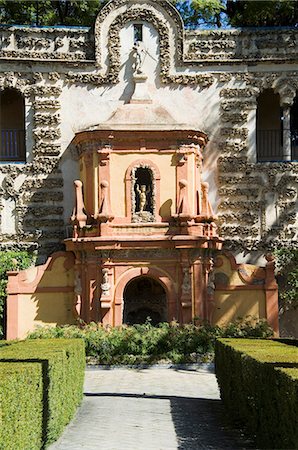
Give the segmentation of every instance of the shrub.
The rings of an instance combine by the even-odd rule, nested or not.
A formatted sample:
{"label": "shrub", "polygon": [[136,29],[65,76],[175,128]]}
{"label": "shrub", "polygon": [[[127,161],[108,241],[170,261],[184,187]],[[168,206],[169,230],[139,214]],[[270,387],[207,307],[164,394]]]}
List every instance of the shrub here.
{"label": "shrub", "polygon": [[43,403],[42,362],[29,362],[23,363],[13,362],[0,362],[0,448],[5,450],[34,449],[42,449],[43,429]]}
{"label": "shrub", "polygon": [[104,327],[94,323],[80,328],[75,326],[55,327],[57,328],[43,327],[38,329],[29,335],[29,339],[44,338],[66,338],[79,337],[84,338],[88,362],[104,364],[124,364],[151,363],[159,361],[178,363],[196,362],[210,360],[213,354],[215,339],[220,336],[249,336],[250,334],[264,338],[272,335],[272,331],[265,321],[256,322],[253,326],[249,321],[241,322],[239,321],[225,328],[213,327],[207,324],[196,326],[191,324],[180,326],[176,323],[162,323],[155,327],[148,322],[142,325],[114,327]]}
{"label": "shrub", "polygon": [[[27,366],[28,363],[34,363],[38,366],[42,365],[42,376],[39,381],[40,384],[43,388],[43,413],[42,428],[43,444],[47,445],[56,440],[63,430],[65,426],[71,419],[82,398],[85,362],[84,347],[83,341],[78,339],[74,340],[57,339],[51,340],[44,339],[44,340],[25,341],[1,347],[0,350],[0,364],[17,364],[21,366]],[[26,397],[27,389],[31,382],[31,377],[28,376],[19,388],[20,394],[18,400],[21,404],[23,395]],[[31,445],[27,447],[18,447],[21,449],[25,448],[40,449],[40,445],[35,447]],[[27,426],[30,430],[34,426],[30,420]],[[13,420],[10,429],[13,430],[16,425]],[[0,440],[0,448],[7,448],[2,446]],[[14,396],[14,391],[9,395]],[[14,436],[11,432],[10,439]]]}
{"label": "shrub", "polygon": [[[223,403],[231,418],[247,428],[250,433],[256,436],[257,445],[261,448],[298,448],[298,429],[294,430],[297,423],[297,417],[291,415],[290,410],[284,415],[279,400],[284,397],[283,403],[289,401],[291,406],[294,401],[292,396],[297,395],[297,378],[292,374],[297,374],[298,369],[298,348],[271,340],[237,339],[221,339],[216,342],[215,362],[216,374]],[[290,368],[290,375],[286,371],[284,374],[284,368]],[[292,431],[287,434],[287,423]]]}
{"label": "shrub", "polygon": [[12,270],[22,270],[28,268],[32,264],[33,260],[33,256],[28,253],[24,251],[0,251],[0,339],[4,337],[5,331],[5,318],[6,300],[6,296],[7,276],[6,272]]}
{"label": "shrub", "polygon": [[279,294],[280,306],[282,310],[294,309],[298,308],[298,249],[281,248],[275,251],[274,253],[276,257],[277,277],[279,288]]}

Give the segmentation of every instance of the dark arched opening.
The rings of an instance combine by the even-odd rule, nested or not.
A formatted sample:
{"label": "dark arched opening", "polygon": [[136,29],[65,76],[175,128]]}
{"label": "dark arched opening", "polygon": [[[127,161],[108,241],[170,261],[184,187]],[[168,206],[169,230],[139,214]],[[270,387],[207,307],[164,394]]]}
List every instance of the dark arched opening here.
{"label": "dark arched opening", "polygon": [[259,96],[257,102],[257,161],[279,161],[283,159],[283,144],[282,139],[283,137],[282,132],[281,119],[282,113],[280,105],[280,96],[271,89],[265,89]]}
{"label": "dark arched opening", "polygon": [[0,161],[25,161],[25,104],[24,99],[21,93],[14,89],[5,89],[0,94]]}
{"label": "dark arched opening", "polygon": [[167,321],[167,298],[165,289],[159,282],[149,277],[138,277],[129,282],[125,288],[124,295],[123,323],[130,325],[145,323],[148,317],[153,325],[157,325],[158,323]]}

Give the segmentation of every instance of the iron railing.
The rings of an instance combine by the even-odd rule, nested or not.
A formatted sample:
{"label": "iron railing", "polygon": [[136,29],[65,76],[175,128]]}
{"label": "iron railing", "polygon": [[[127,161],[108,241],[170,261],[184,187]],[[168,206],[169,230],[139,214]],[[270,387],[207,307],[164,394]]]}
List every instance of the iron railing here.
{"label": "iron railing", "polygon": [[25,131],[17,129],[1,129],[0,140],[0,161],[25,161]]}
{"label": "iron railing", "polygon": [[272,161],[284,161],[283,143],[284,145],[284,131],[288,131],[288,137],[291,143],[291,160],[298,160],[298,130],[278,130],[257,130],[257,159],[259,162]]}

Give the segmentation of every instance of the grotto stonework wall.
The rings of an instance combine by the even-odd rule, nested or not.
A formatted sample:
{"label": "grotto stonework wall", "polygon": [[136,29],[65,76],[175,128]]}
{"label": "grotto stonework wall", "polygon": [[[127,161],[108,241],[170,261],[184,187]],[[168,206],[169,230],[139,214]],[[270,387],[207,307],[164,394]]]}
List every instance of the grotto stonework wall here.
{"label": "grotto stonework wall", "polygon": [[208,134],[210,140],[205,151],[205,174],[210,186],[210,196],[219,217],[220,233],[226,240],[226,248],[233,250],[235,254],[246,253],[257,256],[273,247],[284,245],[297,245],[297,200],[298,162],[257,163],[255,137],[257,96],[265,89],[271,88],[280,95],[281,106],[289,107],[295,98],[298,87],[298,30],[289,29],[263,30],[185,31],[179,13],[166,1],[149,1],[113,0],[99,13],[94,30],[82,28],[40,28],[1,26],[0,31],[0,89],[14,87],[24,95],[26,107],[27,164],[0,164],[0,249],[16,248],[38,249],[41,260],[54,251],[61,249],[73,203],[72,184],[78,173],[78,156],[71,142],[76,132],[107,120],[120,104],[127,101],[133,88],[130,58],[134,22],[143,23],[148,36],[148,56],[144,64],[152,100],[169,109],[180,123],[187,121]]}

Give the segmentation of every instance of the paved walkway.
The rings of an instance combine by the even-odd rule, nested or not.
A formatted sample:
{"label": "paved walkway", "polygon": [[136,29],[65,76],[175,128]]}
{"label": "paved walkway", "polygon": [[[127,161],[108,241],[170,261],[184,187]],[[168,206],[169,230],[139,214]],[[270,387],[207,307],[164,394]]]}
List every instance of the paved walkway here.
{"label": "paved walkway", "polygon": [[51,446],[49,450],[94,450],[98,449],[111,450],[154,450],[231,449],[235,450],[253,448],[252,444],[245,442],[238,431],[229,429],[225,419],[219,396],[216,380],[214,375],[203,369],[191,370],[179,370],[154,368],[137,370],[120,368],[107,370],[87,369],[86,374],[84,400],[74,420],[67,428],[60,440]]}

